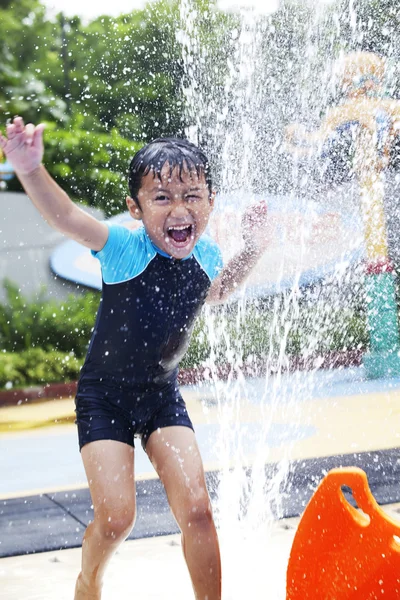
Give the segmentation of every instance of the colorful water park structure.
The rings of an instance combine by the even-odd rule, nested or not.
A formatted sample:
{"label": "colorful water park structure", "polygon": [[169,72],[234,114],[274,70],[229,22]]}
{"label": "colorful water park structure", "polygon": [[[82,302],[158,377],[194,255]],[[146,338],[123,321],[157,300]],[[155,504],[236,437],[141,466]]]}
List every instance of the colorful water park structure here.
{"label": "colorful water park structure", "polygon": [[[400,532],[400,522],[389,517],[376,502],[370,490],[365,472],[355,467],[332,469],[323,479],[307,506],[299,524],[292,546],[287,571],[287,581],[286,600],[373,600],[384,597],[393,600],[400,597],[400,546],[398,539]],[[344,486],[350,490],[361,511],[358,511],[343,493]]]}
{"label": "colorful water park structure", "polygon": [[13,178],[14,174],[14,172],[13,168],[11,164],[8,160],[3,160],[3,154],[0,149],[0,189],[6,185],[5,182],[8,181]]}
{"label": "colorful water park structure", "polygon": [[400,344],[393,268],[388,252],[384,205],[385,172],[400,130],[400,101],[387,97],[384,88],[386,60],[370,52],[355,52],[342,58],[335,65],[338,75],[338,84],[342,92],[342,100],[338,105],[329,109],[319,129],[310,133],[302,125],[291,125],[287,130],[288,150],[298,155],[316,155],[322,159],[344,136],[351,136],[353,153],[352,170],[356,177],[360,188],[361,210],[363,217],[366,259],[365,270],[365,281],[366,303],[370,336],[370,352],[364,356],[364,364],[368,377],[375,378],[400,375]]}
{"label": "colorful water park structure", "polygon": [[[383,91],[385,60],[368,53],[356,53],[343,58],[341,85],[344,92],[344,102],[329,111],[319,130],[310,133],[299,127],[289,128],[288,137],[291,150],[300,151],[307,153],[316,149],[321,154],[341,136],[350,132],[354,140],[354,157],[353,166],[361,191],[361,205],[364,222],[366,260],[365,277],[368,315],[372,349],[364,358],[364,365],[370,379],[400,374],[400,343],[395,295],[394,275],[387,248],[387,238],[383,203],[385,174],[400,125],[400,102],[385,98]],[[392,600],[400,596],[400,544],[400,524],[388,517],[380,508],[371,494],[365,473],[355,467],[331,470],[321,483],[305,510],[293,543],[287,571],[286,600],[309,600],[318,598],[341,600],[365,600],[386,597]],[[357,511],[343,493],[343,486],[350,488],[361,511]],[[5,171],[5,178],[11,175]]]}
{"label": "colorful water park structure", "polygon": [[[370,335],[370,352],[364,356],[364,367],[369,378],[400,376],[400,344],[393,268],[388,253],[384,203],[385,174],[400,128],[400,101],[387,98],[384,90],[385,60],[371,53],[357,52],[346,56],[336,64],[340,72],[339,82],[343,95],[342,102],[328,111],[319,129],[310,133],[297,124],[287,128],[288,149],[297,154],[322,157],[332,149],[342,137],[350,133],[353,152],[352,170],[358,181],[364,228],[366,262],[365,267],[365,281],[366,303]],[[322,481],[305,509],[292,546],[287,572],[286,600],[305,600],[315,598],[351,600],[375,599],[384,596],[392,599],[400,597],[400,580],[398,575],[400,564],[400,523],[388,517],[376,502],[370,491],[366,475],[361,469],[351,467],[331,470]],[[351,491],[360,511],[350,504],[343,491],[344,486]]]}

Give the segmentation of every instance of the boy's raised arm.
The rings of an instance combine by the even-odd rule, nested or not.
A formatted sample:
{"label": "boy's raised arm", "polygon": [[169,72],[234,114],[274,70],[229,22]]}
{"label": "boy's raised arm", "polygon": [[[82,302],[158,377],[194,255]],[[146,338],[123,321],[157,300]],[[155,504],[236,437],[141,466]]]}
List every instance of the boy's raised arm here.
{"label": "boy's raised arm", "polygon": [[60,187],[49,174],[42,163],[43,153],[43,125],[24,124],[22,117],[16,117],[11,124],[7,125],[7,136],[0,135],[0,146],[6,156],[11,163],[17,176],[29,197],[46,221],[53,227],[74,240],[94,250],[101,250],[107,241],[108,235],[108,230],[107,226],[79,208]]}
{"label": "boy's raised arm", "polygon": [[250,207],[245,213],[242,220],[242,231],[245,244],[244,249],[235,255],[224,267],[219,275],[211,285],[206,301],[211,304],[216,304],[224,302],[232,293],[236,291],[247,278],[265,251],[269,244],[269,240],[270,234],[267,222],[267,206],[265,202],[262,202],[257,205]]}

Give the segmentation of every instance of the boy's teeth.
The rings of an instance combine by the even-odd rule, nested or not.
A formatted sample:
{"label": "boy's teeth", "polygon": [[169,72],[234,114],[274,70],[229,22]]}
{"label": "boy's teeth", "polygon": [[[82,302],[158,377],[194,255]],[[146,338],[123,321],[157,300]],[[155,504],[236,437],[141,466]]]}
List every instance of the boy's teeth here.
{"label": "boy's teeth", "polygon": [[190,237],[191,239],[192,225],[178,225],[174,226],[168,227],[168,234],[174,241],[178,243],[182,243],[187,242]]}
{"label": "boy's teeth", "polygon": [[181,230],[186,229],[190,227],[190,225],[182,225],[180,226],[172,226],[168,228],[168,231],[175,230]]}

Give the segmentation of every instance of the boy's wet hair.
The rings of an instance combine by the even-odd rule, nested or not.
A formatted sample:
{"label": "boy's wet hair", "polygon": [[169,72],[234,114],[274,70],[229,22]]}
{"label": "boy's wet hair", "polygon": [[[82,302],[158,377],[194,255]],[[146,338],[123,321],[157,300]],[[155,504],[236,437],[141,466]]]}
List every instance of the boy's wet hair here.
{"label": "boy's wet hair", "polygon": [[138,202],[138,193],[141,186],[142,178],[151,172],[161,181],[161,172],[165,164],[168,163],[170,170],[170,176],[177,167],[179,175],[182,181],[182,174],[185,170],[191,173],[196,173],[198,178],[204,175],[209,191],[211,198],[212,190],[212,181],[210,168],[208,160],[206,156],[202,150],[194,144],[185,139],[175,138],[158,138],[149,143],[136,153],[130,164],[129,170],[128,181],[130,196]]}

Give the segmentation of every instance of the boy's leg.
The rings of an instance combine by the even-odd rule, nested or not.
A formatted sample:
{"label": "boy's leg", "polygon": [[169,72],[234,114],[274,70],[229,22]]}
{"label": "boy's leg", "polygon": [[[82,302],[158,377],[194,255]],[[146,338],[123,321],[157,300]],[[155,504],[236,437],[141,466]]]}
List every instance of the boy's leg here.
{"label": "boy's leg", "polygon": [[218,539],[213,519],[209,497],[206,487],[203,466],[194,433],[190,428],[182,426],[171,426],[154,431],[147,442],[146,451],[164,485],[172,511],[182,532],[183,551],[188,567],[197,600],[221,600],[221,569]]}
{"label": "boy's leg", "polygon": [[88,481],[94,510],[94,521],[87,527],[84,537],[82,548],[82,570],[77,581],[75,595],[75,600],[100,600],[103,575],[108,562],[121,542],[128,536],[133,526],[136,512],[134,472],[134,449],[130,445],[111,440],[100,440],[88,444],[83,447],[81,452]]}

